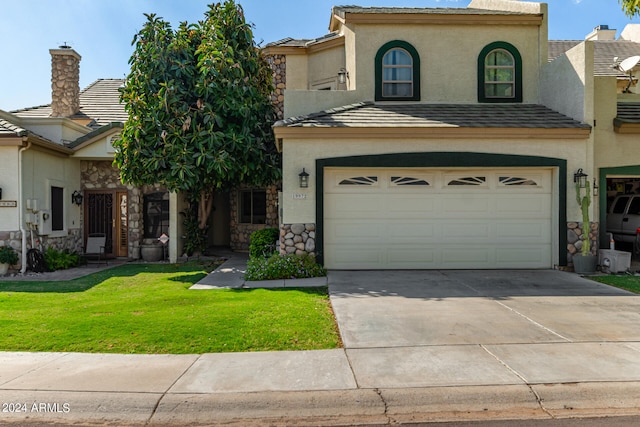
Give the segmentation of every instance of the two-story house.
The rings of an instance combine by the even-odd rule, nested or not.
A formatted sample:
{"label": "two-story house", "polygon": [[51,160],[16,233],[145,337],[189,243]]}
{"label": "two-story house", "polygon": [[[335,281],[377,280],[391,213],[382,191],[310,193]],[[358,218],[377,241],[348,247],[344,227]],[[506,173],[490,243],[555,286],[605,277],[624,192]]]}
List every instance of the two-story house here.
{"label": "two-story house", "polygon": [[[634,146],[637,136],[624,135],[638,124],[626,123],[616,109],[619,72],[613,71],[601,76],[594,67],[594,41],[575,42],[556,49],[556,59],[549,61],[546,4],[503,0],[472,0],[467,8],[370,8],[350,6],[333,7],[328,35],[314,40],[283,39],[267,46],[267,52],[286,63],[285,118],[274,126],[278,146],[283,154],[281,253],[315,253],[329,269],[512,268],[551,268],[569,264],[583,229],[575,194],[574,175],[580,169],[604,189],[611,174],[637,174],[640,156]],[[602,190],[592,205],[591,239],[596,241],[606,192]]]}

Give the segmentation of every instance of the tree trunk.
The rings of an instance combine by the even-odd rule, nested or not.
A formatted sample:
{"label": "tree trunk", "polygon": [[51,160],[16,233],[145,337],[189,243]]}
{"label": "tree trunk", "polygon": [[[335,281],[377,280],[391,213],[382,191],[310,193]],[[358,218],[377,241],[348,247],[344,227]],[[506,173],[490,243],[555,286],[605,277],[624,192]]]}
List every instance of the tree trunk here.
{"label": "tree trunk", "polygon": [[205,191],[201,191],[200,198],[198,208],[198,219],[199,227],[202,231],[206,228],[209,216],[211,213],[213,205],[213,194],[209,194]]}

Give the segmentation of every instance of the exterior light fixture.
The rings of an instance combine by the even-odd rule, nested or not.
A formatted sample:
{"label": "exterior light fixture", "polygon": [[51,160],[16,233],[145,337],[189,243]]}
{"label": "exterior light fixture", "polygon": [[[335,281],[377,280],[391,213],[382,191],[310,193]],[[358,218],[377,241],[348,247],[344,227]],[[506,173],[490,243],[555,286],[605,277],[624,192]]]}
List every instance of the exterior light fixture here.
{"label": "exterior light fixture", "polygon": [[583,172],[582,168],[579,168],[575,174],[574,172],[574,183],[578,184],[580,188],[585,188],[587,184],[587,179],[588,175]]}
{"label": "exterior light fixture", "polygon": [[73,203],[79,206],[81,205],[83,200],[83,196],[81,192],[76,190],[77,191],[74,191],[71,197],[72,197],[72,203]]}
{"label": "exterior light fixture", "polygon": [[599,188],[596,181],[596,179],[594,176],[593,183],[593,194],[594,196],[598,196],[598,192]]}
{"label": "exterior light fixture", "polygon": [[346,84],[347,78],[348,80],[349,75],[348,71],[344,68],[341,68],[338,72],[338,83],[341,84]]}
{"label": "exterior light fixture", "polygon": [[300,188],[308,188],[309,182],[309,175],[305,170],[305,168],[303,168],[303,171],[298,175],[299,177],[299,184]]}

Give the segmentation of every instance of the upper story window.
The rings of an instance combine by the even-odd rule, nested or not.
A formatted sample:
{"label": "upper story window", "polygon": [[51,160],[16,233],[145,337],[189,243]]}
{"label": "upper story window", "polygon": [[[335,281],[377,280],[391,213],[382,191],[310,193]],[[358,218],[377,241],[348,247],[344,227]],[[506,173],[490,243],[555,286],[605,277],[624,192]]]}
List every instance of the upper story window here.
{"label": "upper story window", "polygon": [[494,42],[485,47],[481,52],[478,58],[478,102],[522,102],[522,62],[521,57],[517,49],[511,44],[504,42]]}
{"label": "upper story window", "polygon": [[420,61],[419,56],[415,48],[408,43],[403,41],[396,40],[387,43],[378,50],[375,60],[375,77],[376,81],[375,96],[375,101],[381,101],[420,100]]}

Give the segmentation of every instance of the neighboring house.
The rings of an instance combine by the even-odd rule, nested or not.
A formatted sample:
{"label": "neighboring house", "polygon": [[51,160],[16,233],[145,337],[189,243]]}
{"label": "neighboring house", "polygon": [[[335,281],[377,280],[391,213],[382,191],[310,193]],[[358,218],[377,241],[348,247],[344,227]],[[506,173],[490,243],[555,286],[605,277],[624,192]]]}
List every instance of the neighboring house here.
{"label": "neighboring house", "polygon": [[[333,7],[328,35],[314,40],[285,39],[266,45],[266,52],[284,64],[284,118],[273,127],[283,157],[281,253],[314,253],[330,269],[552,268],[569,264],[583,230],[572,177],[581,168],[601,190],[592,207],[591,239],[597,240],[599,223],[604,223],[607,188],[638,181],[633,176],[640,176],[640,151],[634,146],[640,126],[636,93],[620,94],[630,80],[613,69],[613,57],[603,58],[614,51],[601,50],[599,41],[549,43],[547,4],[504,0],[472,0],[467,8],[390,8],[346,6]],[[637,51],[635,43],[615,42],[621,60]],[[628,90],[636,92],[635,80]]]}
{"label": "neighboring house", "polygon": [[[139,187],[121,184],[118,170],[113,164],[114,151],[112,142],[120,133],[127,116],[119,97],[119,88],[124,82],[119,79],[100,79],[81,91],[79,87],[79,71],[80,55],[67,46],[50,50],[52,61],[52,104],[9,112],[0,111],[0,244],[11,245],[21,254],[22,271],[26,268],[25,254],[30,247],[53,247],[82,253],[88,234],[103,232],[106,236],[106,251],[109,256],[136,259],[140,258],[140,245],[148,243],[156,243],[162,233],[169,235],[168,256],[174,262],[182,253],[183,217],[179,214],[187,207],[183,198],[158,185]],[[216,193],[209,231],[209,245],[229,246],[238,250],[247,250],[250,233],[256,229],[277,225],[277,187],[271,186],[267,188],[242,188],[226,193]]]}

